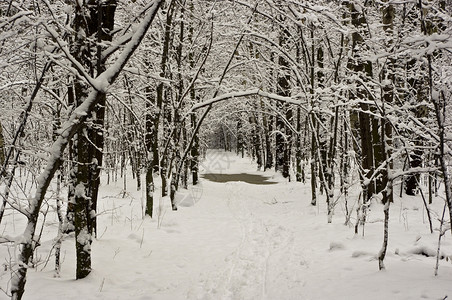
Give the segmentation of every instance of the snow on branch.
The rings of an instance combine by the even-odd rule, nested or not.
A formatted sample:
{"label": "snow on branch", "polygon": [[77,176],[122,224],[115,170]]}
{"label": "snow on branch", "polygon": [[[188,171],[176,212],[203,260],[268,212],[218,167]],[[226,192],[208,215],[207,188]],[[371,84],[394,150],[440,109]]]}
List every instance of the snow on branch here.
{"label": "snow on branch", "polygon": [[10,17],[4,21],[0,23],[0,28],[3,28],[9,26],[16,21],[21,19],[27,16],[33,15],[33,13],[34,12],[26,10],[28,11],[21,11]]}
{"label": "snow on branch", "polygon": [[390,179],[395,179],[399,177],[416,174],[429,173],[433,173],[440,174],[440,171],[438,167],[414,167],[407,170],[402,171],[402,170],[395,171],[390,175]]}
{"label": "snow on branch", "polygon": [[142,9],[140,13],[139,13],[131,20],[129,25],[122,29],[118,30],[113,30],[112,35],[117,33],[121,36],[111,43],[111,46],[106,49],[102,51],[101,56],[102,61],[104,61],[128,42],[130,41],[130,40],[133,36],[133,32],[128,33],[128,30],[132,28],[132,24],[137,21],[137,19],[143,15],[149,10],[150,10],[154,3],[150,2],[152,3],[149,3]]}
{"label": "snow on branch", "polygon": [[230,99],[251,96],[260,96],[265,97],[269,99],[280,101],[296,105],[305,104],[299,100],[297,100],[293,97],[288,97],[282,96],[275,94],[262,91],[256,87],[255,89],[251,89],[243,91],[234,92],[228,93],[215,97],[211,99],[194,105],[187,113],[188,114],[193,112],[201,108],[212,105],[212,104]]}
{"label": "snow on branch", "polygon": [[67,42],[64,41],[60,39],[58,33],[52,28],[46,24],[44,26],[48,33],[51,35],[58,45],[59,49],[63,52],[66,57],[71,63],[75,68],[79,74],[81,76],[87,80],[90,85],[96,89],[98,89],[94,80],[86,71],[80,62],[70,54],[70,52],[67,46]]}

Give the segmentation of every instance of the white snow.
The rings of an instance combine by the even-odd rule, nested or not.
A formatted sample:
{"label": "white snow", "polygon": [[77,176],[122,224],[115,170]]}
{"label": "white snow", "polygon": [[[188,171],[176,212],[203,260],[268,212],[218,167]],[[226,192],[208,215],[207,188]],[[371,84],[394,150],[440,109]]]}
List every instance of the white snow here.
{"label": "white snow", "polygon": [[[452,248],[450,233],[446,233],[442,242],[439,276],[434,276],[435,257],[438,234],[430,234],[421,199],[417,197],[396,198],[391,207],[390,236],[387,256],[385,261],[386,271],[379,271],[376,256],[381,247],[383,235],[383,205],[373,203],[370,208],[363,238],[361,226],[356,236],[353,227],[344,225],[344,205],[341,201],[336,207],[332,225],[327,223],[325,197],[320,195],[318,208],[311,206],[309,183],[288,182],[273,171],[256,171],[256,164],[249,159],[220,151],[209,151],[201,167],[202,173],[244,173],[264,175],[279,183],[271,185],[254,185],[241,182],[216,183],[202,179],[200,185],[178,193],[179,209],[175,212],[171,210],[170,200],[165,198],[155,204],[155,217],[142,219],[143,191],[135,191],[135,181],[127,181],[128,193],[122,193],[122,180],[101,188],[98,208],[98,238],[94,240],[91,249],[93,257],[93,272],[83,280],[75,280],[75,245],[73,236],[65,236],[61,250],[62,267],[59,279],[55,278],[53,269],[54,257],[50,257],[48,264],[44,265],[58,228],[57,216],[48,216],[42,242],[35,256],[40,262],[34,271],[29,271],[24,299],[58,300],[63,299],[268,299],[439,299],[452,296],[452,267],[450,259]],[[439,216],[444,204],[438,196],[431,207]],[[351,221],[355,221],[357,195],[350,195],[349,210],[355,205]],[[8,279],[2,267],[0,275],[0,285],[4,288]],[[0,247],[0,257],[9,258],[6,247]],[[21,232],[19,221],[16,216],[16,231]],[[439,222],[434,219],[434,228],[439,228]],[[156,200],[160,191],[157,180]],[[7,299],[2,293],[0,299]]]}

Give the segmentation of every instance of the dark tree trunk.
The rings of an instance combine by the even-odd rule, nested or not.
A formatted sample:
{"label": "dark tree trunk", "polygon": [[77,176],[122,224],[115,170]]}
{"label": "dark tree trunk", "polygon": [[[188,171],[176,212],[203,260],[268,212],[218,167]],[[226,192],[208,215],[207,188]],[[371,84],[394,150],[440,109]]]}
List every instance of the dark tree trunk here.
{"label": "dark tree trunk", "polygon": [[[4,152],[5,147],[5,143],[3,133],[3,129],[1,123],[0,124],[0,166],[2,166],[4,162],[5,158],[5,150]],[[1,178],[1,174],[0,176]]]}
{"label": "dark tree trunk", "polygon": [[296,140],[296,154],[295,152],[296,160],[296,181],[298,182],[302,182],[303,180],[302,171],[302,161],[303,155],[302,144],[301,123],[301,111],[300,107],[297,107],[297,118],[296,129],[298,133]]}
{"label": "dark tree trunk", "polygon": [[[173,28],[173,18],[176,8],[175,1],[171,0],[168,4],[166,12],[166,18],[164,30],[163,45],[160,67],[160,78],[169,78],[168,69],[168,62],[170,55],[170,48],[174,35],[172,34]],[[162,117],[164,124],[171,124],[171,112],[170,91],[165,87],[163,81],[157,85],[156,96],[159,118],[157,119],[161,122],[160,117]],[[160,170],[159,168],[162,184],[162,198],[168,195],[168,171],[171,172],[168,167],[170,160],[167,153],[162,153],[161,157],[157,157],[158,159]],[[168,126],[162,126],[165,132],[165,136],[169,136],[168,131]],[[156,130],[157,134],[160,131]]]}
{"label": "dark tree trunk", "polygon": [[[289,178],[291,151],[291,138],[292,134],[290,128],[286,124],[282,118],[284,117],[288,123],[292,122],[293,115],[291,107],[286,103],[279,102],[278,100],[277,105],[278,110],[281,114],[276,116],[276,128],[277,132],[276,137],[276,145],[275,149],[276,153],[275,169],[282,172],[283,177]],[[277,75],[277,94],[283,96],[290,97],[290,64],[284,56],[280,55],[278,58],[279,71]],[[281,47],[285,47],[289,36],[288,28],[281,27],[279,33],[279,44]]]}
{"label": "dark tree trunk", "polygon": [[[365,179],[370,179],[373,174],[374,166],[374,151],[372,141],[372,131],[369,105],[366,103],[360,103],[360,108],[361,110],[358,114],[360,138],[361,140],[361,163],[363,170],[363,176],[361,179],[363,191],[363,202],[366,203],[375,192],[374,186],[374,182],[369,182]],[[354,4],[350,3],[349,8],[352,23],[357,30],[352,35],[352,49],[357,49],[364,46],[364,40],[360,32],[366,26],[366,18],[356,9]],[[349,62],[348,68],[356,74],[362,74],[371,79],[372,74],[372,65],[370,61],[365,61],[360,57],[360,53],[354,50],[353,62]],[[367,100],[370,96],[364,88],[357,83],[356,97],[361,100]]]}
{"label": "dark tree trunk", "polygon": [[267,131],[265,135],[266,151],[266,162],[265,169],[271,169],[273,166],[273,162],[272,141],[272,137],[269,135],[272,133],[273,129],[274,118],[271,114],[269,117],[264,120],[269,120],[265,123],[264,121],[264,125]]}
{"label": "dark tree trunk", "polygon": [[[191,158],[190,160],[191,164],[190,166],[192,174],[192,181],[193,185],[197,185],[199,180],[198,175],[199,154],[199,138],[196,134],[193,138],[193,144],[190,151],[191,153]],[[197,124],[197,122],[196,113],[194,112],[191,116],[191,124],[193,131]]]}
{"label": "dark tree trunk", "polygon": [[[69,141],[68,148],[68,164],[69,172],[67,176],[68,178],[68,202],[66,210],[65,223],[65,232],[66,234],[74,232],[74,217],[75,209],[74,211],[75,199],[75,185],[77,169],[78,165],[74,162],[77,156],[77,143],[76,145],[77,137],[76,133],[73,138]],[[74,85],[71,80],[68,85],[68,91],[67,89],[68,97],[68,106],[76,106],[74,91]]]}
{"label": "dark tree trunk", "polygon": [[[91,249],[92,237],[96,232],[96,220],[97,200],[103,156],[103,131],[105,111],[106,94],[98,92],[95,109],[89,112],[85,126],[78,131],[73,143],[73,155],[77,162],[77,167],[72,179],[73,185],[70,191],[70,201],[74,206],[74,225],[76,241],[76,254],[77,258],[76,279],[85,278],[91,272]],[[79,34],[74,35],[71,51],[73,56],[87,69],[93,78],[105,71],[105,62],[101,58],[102,48],[99,43],[112,40],[110,33],[113,29],[116,6],[116,0],[110,0],[103,3],[93,0],[83,5],[75,4],[74,32],[84,31],[89,36],[97,36],[97,45],[88,40],[80,38]],[[87,98],[90,87],[79,79],[74,82],[74,100],[77,107]],[[94,49],[97,55],[93,57]]]}
{"label": "dark tree trunk", "polygon": [[245,141],[243,132],[242,131],[242,121],[239,119],[237,122],[237,154],[241,154],[242,158],[244,155]]}
{"label": "dark tree trunk", "polygon": [[146,203],[145,214],[153,218],[154,194],[155,188],[153,174],[158,171],[158,127],[157,129],[158,120],[157,113],[153,109],[154,103],[153,90],[148,86],[146,89],[147,98],[146,101],[146,106],[145,125],[146,129],[145,138],[146,160],[146,179],[145,183],[146,191]]}
{"label": "dark tree trunk", "polygon": [[257,118],[255,114],[252,114],[250,118],[250,122],[252,125],[252,137],[254,153],[256,159],[257,167],[260,170],[262,166],[262,161],[261,144],[259,131],[258,122]]}

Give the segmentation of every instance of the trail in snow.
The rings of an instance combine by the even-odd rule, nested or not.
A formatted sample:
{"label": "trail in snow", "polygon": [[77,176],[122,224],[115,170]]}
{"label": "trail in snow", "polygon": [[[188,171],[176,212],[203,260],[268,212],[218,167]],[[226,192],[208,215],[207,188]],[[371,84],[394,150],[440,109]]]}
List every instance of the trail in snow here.
{"label": "trail in snow", "polygon": [[300,275],[300,262],[294,260],[294,241],[293,232],[268,218],[264,218],[260,211],[255,199],[252,198],[253,188],[239,183],[227,183],[226,191],[227,202],[231,215],[241,228],[241,237],[239,245],[231,254],[226,257],[227,265],[226,269],[215,274],[211,274],[209,279],[204,285],[204,299],[275,299],[275,292],[281,289],[290,290],[293,284],[299,285],[302,279]]}

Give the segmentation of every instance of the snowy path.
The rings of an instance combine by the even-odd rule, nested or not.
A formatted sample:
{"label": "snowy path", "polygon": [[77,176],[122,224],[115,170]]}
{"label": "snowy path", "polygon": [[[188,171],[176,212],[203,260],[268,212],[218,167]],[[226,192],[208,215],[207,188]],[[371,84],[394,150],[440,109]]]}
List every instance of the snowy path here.
{"label": "snowy path", "polygon": [[259,214],[259,209],[253,202],[249,195],[252,194],[252,189],[243,186],[239,183],[228,183],[227,188],[227,202],[231,215],[240,226],[240,243],[232,253],[226,257],[227,268],[218,274],[212,274],[204,286],[204,299],[275,299],[274,291],[281,289],[290,290],[293,282],[300,282],[302,277],[298,276],[300,264],[294,258],[293,252],[294,244],[293,232],[278,224],[274,224],[268,219]]}
{"label": "snowy path", "polygon": [[[141,219],[142,192],[133,192],[134,182],[128,182],[129,192],[126,198],[121,198],[121,182],[102,189],[100,208],[103,212],[99,218],[99,237],[93,244],[93,272],[86,280],[74,281],[74,240],[68,237],[63,244],[64,261],[60,278],[53,278],[52,263],[36,272],[30,272],[25,299],[120,299],[191,299],[231,300],[250,299],[367,299],[442,299],[446,296],[452,297],[452,264],[442,259],[438,278],[433,276],[434,258],[413,254],[413,249],[434,249],[438,235],[429,235],[427,224],[423,223],[421,199],[411,198],[405,203],[397,202],[392,206],[390,239],[385,272],[379,272],[375,256],[381,246],[382,228],[382,208],[377,205],[371,208],[365,237],[354,235],[353,229],[344,225],[343,207],[338,204],[332,225],[326,223],[325,204],[321,200],[318,207],[311,207],[309,185],[286,181],[275,173],[256,171],[254,162],[247,158],[240,158],[230,153],[211,151],[202,166],[202,172],[234,174],[241,173],[264,175],[279,183],[271,185],[255,185],[242,182],[217,183],[202,179],[200,186],[178,193],[180,204],[178,212],[171,211],[168,198],[164,198],[153,219]],[[43,234],[48,237],[36,254],[44,259],[51,247],[56,224],[52,223]],[[451,236],[445,235],[442,248],[446,255],[452,255]],[[438,210],[443,208],[438,201]]]}

